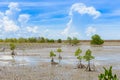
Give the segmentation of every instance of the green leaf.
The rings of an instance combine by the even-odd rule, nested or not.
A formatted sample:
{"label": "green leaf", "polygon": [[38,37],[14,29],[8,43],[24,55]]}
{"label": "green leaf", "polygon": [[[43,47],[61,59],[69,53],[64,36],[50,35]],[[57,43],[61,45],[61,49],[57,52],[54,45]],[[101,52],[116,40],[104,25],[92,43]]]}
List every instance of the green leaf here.
{"label": "green leaf", "polygon": [[63,49],[59,48],[58,47],[57,52],[61,53],[59,52],[62,52],[62,50]]}
{"label": "green leaf", "polygon": [[75,52],[75,56],[79,56],[82,52],[82,51],[79,47]]}
{"label": "green leaf", "polygon": [[84,56],[83,56],[86,61],[90,61],[90,60],[94,59],[94,55],[93,57],[91,53],[93,52],[89,49],[88,49],[85,54]]}
{"label": "green leaf", "polygon": [[12,43],[10,45],[10,49],[13,50],[16,48],[16,45]]}
{"label": "green leaf", "polygon": [[81,60],[82,58],[82,56],[78,56],[77,59]]}
{"label": "green leaf", "polygon": [[112,67],[111,65],[109,69],[107,69],[104,67],[103,66],[104,70],[104,74],[101,74],[98,76],[99,80],[118,80],[117,75],[116,77],[116,73],[113,77],[112,71]]}
{"label": "green leaf", "polygon": [[52,51],[50,51],[50,57],[55,57],[57,55]]}

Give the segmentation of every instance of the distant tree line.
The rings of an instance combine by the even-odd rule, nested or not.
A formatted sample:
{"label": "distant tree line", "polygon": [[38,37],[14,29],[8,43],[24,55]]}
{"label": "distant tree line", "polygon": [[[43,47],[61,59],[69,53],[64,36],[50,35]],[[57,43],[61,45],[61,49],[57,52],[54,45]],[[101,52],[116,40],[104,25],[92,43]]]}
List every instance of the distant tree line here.
{"label": "distant tree line", "polygon": [[[45,38],[43,37],[36,37],[24,38],[20,37],[22,38],[12,38],[0,39],[0,42],[6,42],[19,43],[56,43],[54,42],[59,43],[65,42],[71,45],[76,45],[80,43],[80,40],[78,38],[74,37],[70,38],[72,37],[67,37],[67,39],[66,40],[58,39],[57,40]],[[102,40],[101,37],[97,34],[93,35],[91,38],[91,42],[89,42],[93,45],[102,45],[104,42],[103,38]]]}
{"label": "distant tree line", "polygon": [[[8,43],[6,42],[11,43],[61,43],[65,41],[65,40],[60,39],[54,40],[55,39],[50,39],[42,37],[34,37],[26,38],[20,37],[22,38],[12,38],[0,39],[0,42],[4,42]],[[72,45],[76,45],[80,42],[79,41],[76,37],[70,38],[72,37],[68,37],[66,41],[68,43]]]}
{"label": "distant tree line", "polygon": [[69,37],[67,37],[67,43],[69,43],[71,45],[77,45],[80,41],[79,42],[78,38],[74,37],[73,38]]}
{"label": "distant tree line", "polygon": [[[95,35],[91,36],[91,42],[90,40],[91,45],[102,45],[104,42],[103,38],[102,40],[101,37],[97,34],[93,34]],[[76,44],[80,43],[80,39],[79,41],[78,38],[74,37],[73,38],[69,37],[67,37],[67,41],[66,39],[67,43],[69,43],[71,45],[78,45]]]}
{"label": "distant tree line", "polygon": [[57,40],[45,38],[43,37],[36,37],[24,38],[20,37],[22,38],[12,38],[0,39],[0,42],[6,42],[19,43],[53,43],[57,42],[58,43],[62,43],[62,40],[60,39]]}

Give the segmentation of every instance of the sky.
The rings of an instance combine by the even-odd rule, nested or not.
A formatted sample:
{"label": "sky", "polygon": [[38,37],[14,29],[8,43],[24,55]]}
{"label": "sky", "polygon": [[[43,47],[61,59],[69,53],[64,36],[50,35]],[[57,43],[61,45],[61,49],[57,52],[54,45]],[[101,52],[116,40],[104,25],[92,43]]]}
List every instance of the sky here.
{"label": "sky", "polygon": [[60,39],[65,39],[69,36],[70,37],[76,37],[82,40],[87,40],[91,39],[91,36],[95,34],[99,34],[102,38],[102,39],[106,40],[110,39],[112,40],[116,40],[120,39],[120,1],[118,0],[113,1],[107,0],[0,0],[0,38],[4,39],[7,38],[13,38],[26,37],[24,38],[33,37],[43,37],[57,39],[62,38]]}

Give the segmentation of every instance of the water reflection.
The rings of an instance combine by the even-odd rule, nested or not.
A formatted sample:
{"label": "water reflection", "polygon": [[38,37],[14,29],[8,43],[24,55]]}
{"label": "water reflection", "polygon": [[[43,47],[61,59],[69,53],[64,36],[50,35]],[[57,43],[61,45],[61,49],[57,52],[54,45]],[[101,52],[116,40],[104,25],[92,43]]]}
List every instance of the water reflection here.
{"label": "water reflection", "polygon": [[[39,56],[17,56],[13,57],[10,55],[1,55],[0,58],[0,64],[6,64],[14,61],[19,64],[22,65],[22,64],[27,65],[25,64],[31,65],[35,65],[41,62],[50,62],[50,58],[42,58]],[[116,61],[120,61],[119,57],[118,59],[116,55],[116,59],[115,56],[111,57],[112,56],[106,56],[108,57],[104,56],[105,57],[101,56],[103,57],[97,56],[96,56],[95,60],[93,62],[97,65],[111,63]],[[71,58],[69,55],[69,57],[64,59],[64,57],[60,62],[62,64],[77,64],[77,59],[73,58],[72,59],[72,55]],[[56,62],[59,62],[59,60],[60,59],[55,59]],[[84,61],[82,62],[86,64],[86,62]]]}
{"label": "water reflection", "polygon": [[[50,60],[49,56],[47,56],[46,57],[46,53],[48,53],[43,51],[48,51],[50,50],[45,48],[40,51],[41,50],[31,50],[27,52],[29,55],[29,52],[39,53],[41,54],[45,53],[45,55],[42,56],[44,57],[36,56],[15,56],[14,58],[10,55],[5,55],[2,53],[0,53],[4,55],[0,55],[0,65],[6,65],[14,63],[18,65],[36,65],[41,63],[42,62],[50,62]],[[86,50],[88,48],[92,49],[94,53],[93,53],[95,57],[95,58],[96,59],[91,62],[95,64],[95,65],[99,65],[112,64],[116,62],[118,62],[116,63],[120,62],[119,55],[120,57],[120,54],[116,52],[113,52],[109,51],[105,52],[104,50],[113,49],[114,49],[114,48],[119,50],[120,48],[120,46],[110,46],[96,47],[84,46],[80,46],[80,48],[83,48],[81,49]],[[68,54],[62,56],[63,58],[60,62],[60,64],[69,64],[73,65],[77,64],[77,59],[73,56],[75,55],[71,55],[71,53],[74,53],[73,49],[74,50],[77,48],[72,47],[72,49],[68,51],[68,48],[66,47],[62,47],[64,50],[69,52],[70,54],[70,55],[66,55]],[[56,58],[55,61],[58,62],[59,62],[59,59]],[[86,64],[88,64],[84,61],[83,59],[83,63]]]}

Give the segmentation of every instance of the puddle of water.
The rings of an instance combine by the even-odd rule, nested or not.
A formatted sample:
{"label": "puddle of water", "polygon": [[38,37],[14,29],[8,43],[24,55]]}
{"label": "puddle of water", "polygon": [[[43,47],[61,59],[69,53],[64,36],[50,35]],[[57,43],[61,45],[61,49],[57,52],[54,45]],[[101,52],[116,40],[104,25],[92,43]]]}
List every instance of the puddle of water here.
{"label": "puddle of water", "polygon": [[[10,62],[11,61],[15,60],[15,62],[21,64],[19,65],[23,64],[27,64],[26,63],[30,65],[35,65],[41,62],[50,62],[51,59],[49,58],[50,59],[46,58],[41,58],[38,56],[15,56],[13,60],[12,56],[7,56],[5,55],[0,57],[1,63],[0,61],[1,64],[5,63],[5,64]],[[116,60],[111,60],[111,58],[107,57],[108,58],[104,57],[96,57],[94,63],[98,65],[101,64],[102,64],[106,63],[104,64],[109,63],[112,61],[114,62]],[[61,63],[64,64],[77,64],[78,62],[78,60],[73,58],[74,59],[71,59],[72,55],[70,58],[70,56],[66,59],[61,60]],[[59,62],[59,60],[55,59],[56,62]],[[82,62],[86,64],[86,62],[84,61]]]}
{"label": "puddle of water", "polygon": [[[41,63],[42,62],[49,62],[52,60],[49,57],[49,55],[47,56],[46,57],[47,51],[51,50],[49,49],[45,49],[47,48],[40,50],[31,50],[27,52],[27,51],[24,53],[35,53],[46,54],[41,56],[43,57],[37,56],[15,56],[14,60],[12,57],[13,56],[8,55],[0,55],[0,66],[2,65],[7,66],[12,65],[14,63],[18,65],[28,65],[33,66]],[[107,64],[108,65],[116,63],[115,64],[113,67],[113,69],[119,69],[120,71],[120,69],[119,65],[120,67],[119,61],[120,63],[120,53],[114,52],[106,52],[108,53],[104,52],[103,48],[104,49],[106,50],[109,49],[118,49],[119,51],[120,46],[105,46],[98,48],[100,47],[94,48],[92,46],[92,48],[89,46],[85,47],[87,46],[81,46],[81,47],[83,50],[87,48],[91,48],[92,49],[96,51],[96,52],[95,55],[94,53],[95,58],[92,62],[91,60],[91,63],[97,65],[95,66],[99,65],[103,66]],[[71,53],[69,56],[69,54],[65,54],[63,57],[62,61],[61,59],[61,64],[68,64],[75,65],[79,62],[78,61],[73,54],[73,57]],[[87,64],[87,62],[83,60],[82,62],[83,64]],[[57,59],[54,60],[57,62],[59,62],[59,60]],[[70,53],[74,52],[71,48],[71,50]],[[65,49],[66,52],[68,48],[62,48]],[[101,51],[97,51],[95,50],[99,50]],[[7,52],[5,53],[7,54]],[[22,53],[21,51],[20,53]],[[3,54],[2,52],[1,54]],[[15,59],[15,63],[14,61]],[[97,53],[98,52],[100,53]]]}
{"label": "puddle of water", "polygon": [[12,56],[6,55],[1,55],[0,58],[0,60],[12,60],[13,59]]}
{"label": "puddle of water", "polygon": [[95,57],[96,60],[104,61],[109,60],[109,58],[101,57]]}

